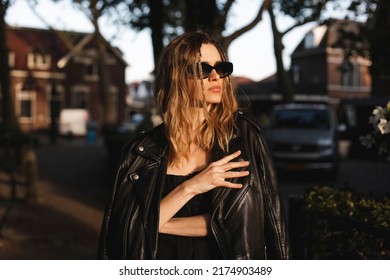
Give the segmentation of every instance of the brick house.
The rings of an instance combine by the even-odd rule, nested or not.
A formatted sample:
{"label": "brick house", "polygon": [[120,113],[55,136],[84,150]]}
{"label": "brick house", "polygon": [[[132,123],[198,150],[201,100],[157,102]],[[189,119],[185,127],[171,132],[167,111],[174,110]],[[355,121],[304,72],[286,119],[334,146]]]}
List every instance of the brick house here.
{"label": "brick house", "polygon": [[[346,100],[362,100],[370,98],[371,84],[371,77],[369,71],[371,61],[361,56],[355,55],[351,56],[346,60],[344,54],[344,49],[337,46],[337,43],[340,36],[339,30],[342,29],[353,32],[359,28],[357,22],[335,20],[326,25],[320,25],[315,27],[306,34],[291,55],[290,75],[294,86],[294,97],[295,101],[314,102],[323,102],[332,104],[336,109],[338,105]],[[282,96],[278,87],[276,73],[261,81],[239,86],[246,95],[240,98],[242,103],[247,103],[246,99],[250,99],[251,110],[255,115],[268,114],[273,105],[282,101]]]}
{"label": "brick house", "polygon": [[359,24],[353,21],[335,20],[326,25],[317,26],[308,32],[292,54],[291,59],[291,73],[296,95],[302,95],[308,97],[316,96],[323,99],[333,99],[337,102],[342,99],[352,99],[369,98],[371,89],[371,77],[369,72],[369,68],[371,64],[370,60],[358,55],[352,55],[346,59],[345,54],[346,50],[337,45],[340,35],[340,30],[358,33]]}
{"label": "brick house", "polygon": [[15,107],[15,112],[21,129],[25,131],[43,130],[48,129],[58,116],[61,109],[68,108],[82,108],[88,111],[91,120],[101,124],[105,118],[110,124],[119,125],[124,120],[125,110],[125,99],[127,88],[125,81],[125,71],[127,64],[124,60],[120,51],[105,41],[106,52],[105,63],[108,74],[107,78],[109,91],[106,107],[110,115],[103,117],[99,105],[99,70],[97,60],[98,55],[96,38],[93,34],[28,28],[7,27],[6,34],[7,45],[9,50],[10,80],[10,89]]}

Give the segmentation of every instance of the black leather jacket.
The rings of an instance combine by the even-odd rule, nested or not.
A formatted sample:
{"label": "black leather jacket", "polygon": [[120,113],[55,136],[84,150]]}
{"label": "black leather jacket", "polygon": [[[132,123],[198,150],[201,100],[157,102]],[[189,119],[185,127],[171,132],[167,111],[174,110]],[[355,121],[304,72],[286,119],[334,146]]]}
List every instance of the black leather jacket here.
{"label": "black leather jacket", "polygon": [[[289,242],[273,164],[266,145],[262,129],[245,114],[239,112],[236,117],[238,129],[237,133],[230,144],[229,153],[240,149],[242,158],[250,161],[249,171],[251,176],[235,179],[244,184],[242,189],[217,188],[212,190],[211,230],[218,243],[224,259],[289,259]],[[159,208],[159,202],[161,198],[167,169],[167,146],[164,123],[149,131],[140,135],[124,147],[121,161],[112,193],[106,207],[99,243],[99,259],[155,259],[157,251]],[[222,158],[226,154],[218,148],[213,148],[213,161]]]}

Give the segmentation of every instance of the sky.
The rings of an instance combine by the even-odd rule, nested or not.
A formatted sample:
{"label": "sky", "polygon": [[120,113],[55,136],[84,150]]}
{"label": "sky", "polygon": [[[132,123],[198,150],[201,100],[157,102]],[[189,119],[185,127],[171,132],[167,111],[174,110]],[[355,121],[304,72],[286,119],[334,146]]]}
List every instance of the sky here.
{"label": "sky", "polygon": [[[268,14],[264,13],[263,19],[255,28],[233,41],[228,50],[229,60],[234,63],[234,75],[250,78],[255,81],[259,81],[275,73],[276,69],[275,60],[273,52],[273,39]],[[137,82],[150,79],[150,74],[154,67],[150,30],[145,30],[141,32],[136,32],[126,27],[118,29],[109,24],[103,18],[99,23],[105,38],[122,51],[125,60],[129,65],[126,71],[126,83]],[[35,9],[51,26],[57,29],[80,32],[93,32],[93,27],[85,15],[75,9],[69,4],[70,0],[54,4],[52,0],[39,0]],[[6,16],[6,23],[12,26],[42,28],[48,27],[33,13],[26,0],[14,0],[14,4],[8,9]],[[232,14],[228,21],[227,35],[253,20],[262,2],[258,0],[240,0],[233,6]],[[284,37],[283,42],[285,47],[284,52],[285,67],[289,67],[291,54],[304,36],[314,25],[310,24],[295,29]],[[279,30],[283,30],[292,24],[291,19],[279,17],[278,24]]]}

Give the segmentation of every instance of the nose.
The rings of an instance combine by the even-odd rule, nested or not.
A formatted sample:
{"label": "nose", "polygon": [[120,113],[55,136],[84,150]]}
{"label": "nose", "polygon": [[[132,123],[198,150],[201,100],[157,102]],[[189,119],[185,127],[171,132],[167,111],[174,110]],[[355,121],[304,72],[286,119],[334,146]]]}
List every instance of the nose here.
{"label": "nose", "polygon": [[210,74],[209,79],[209,80],[214,81],[220,79],[220,77],[218,73],[217,73],[215,69],[213,69]]}

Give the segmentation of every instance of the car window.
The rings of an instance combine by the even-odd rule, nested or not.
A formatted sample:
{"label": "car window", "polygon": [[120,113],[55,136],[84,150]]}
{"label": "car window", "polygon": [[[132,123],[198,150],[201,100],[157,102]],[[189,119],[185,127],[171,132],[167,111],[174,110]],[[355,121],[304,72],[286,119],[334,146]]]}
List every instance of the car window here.
{"label": "car window", "polygon": [[285,109],[283,110],[277,110],[274,115],[270,123],[270,127],[280,129],[284,128],[305,129],[330,129],[329,113],[325,110],[315,109]]}

